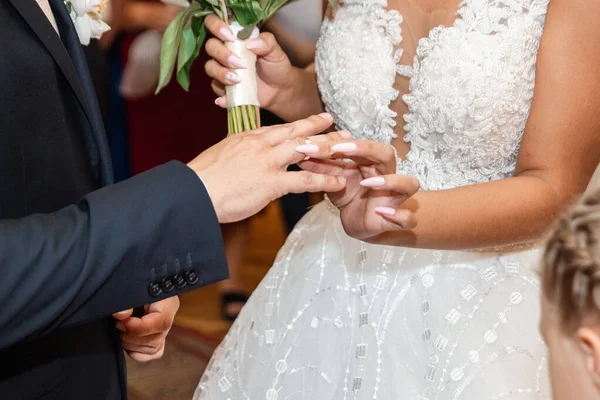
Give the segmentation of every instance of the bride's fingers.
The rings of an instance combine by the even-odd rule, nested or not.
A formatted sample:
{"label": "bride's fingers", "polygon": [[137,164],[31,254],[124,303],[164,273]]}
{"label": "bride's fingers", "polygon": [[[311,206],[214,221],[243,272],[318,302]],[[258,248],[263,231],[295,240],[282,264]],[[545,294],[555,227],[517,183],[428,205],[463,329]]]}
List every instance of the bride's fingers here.
{"label": "bride's fingers", "polygon": [[205,46],[205,50],[208,55],[213,59],[223,66],[232,69],[245,69],[248,67],[245,61],[244,61],[223,44],[219,39],[211,38],[206,42]]}
{"label": "bride's fingers", "polygon": [[340,130],[342,131],[332,132],[328,134],[322,134],[314,136],[309,137],[306,139],[315,142],[334,141],[341,141],[345,140],[352,139],[350,132],[346,130]]}
{"label": "bride's fingers", "polygon": [[227,100],[226,96],[221,96],[223,97],[219,97],[215,100],[215,104],[220,107],[224,109],[228,108],[227,107]]}
{"label": "bride's fingers", "polygon": [[307,159],[296,163],[303,170],[315,173],[339,176],[343,175],[348,169],[350,167],[349,163],[338,160],[331,160]]}
{"label": "bride's fingers", "polygon": [[241,78],[232,70],[228,68],[224,67],[215,60],[211,59],[205,63],[205,71],[208,76],[213,79],[226,86],[231,86],[241,82]]}
{"label": "bride's fingers", "polygon": [[308,157],[301,151],[304,148],[309,148],[313,145],[313,141],[331,141],[336,142],[344,139],[344,133],[332,132],[327,134],[323,134],[316,136],[312,136],[306,139],[302,138],[297,138],[293,140],[289,140],[281,144],[275,148],[277,155],[277,159],[281,166],[286,167],[292,164],[297,164]]}
{"label": "bride's fingers", "polygon": [[393,174],[388,174],[390,175],[379,176],[368,178],[361,181],[359,185],[375,190],[385,190],[393,192],[399,195],[409,197],[416,193],[420,188],[420,182],[414,177],[405,175]]}
{"label": "bride's fingers", "polygon": [[220,18],[213,14],[209,14],[204,20],[206,29],[214,36],[222,40],[222,41],[235,42],[236,38],[227,24]]}
{"label": "bride's fingers", "polygon": [[382,217],[382,231],[393,231],[414,229],[417,225],[417,220],[415,214],[409,210],[405,209],[398,209],[391,207],[377,207],[373,210]]}
{"label": "bride's fingers", "polygon": [[211,82],[211,87],[213,91],[216,95],[220,97],[224,97],[226,94],[225,88],[223,84],[222,84],[218,81],[214,79]]}
{"label": "bride's fingers", "polygon": [[301,151],[311,158],[348,158],[362,165],[370,165],[374,164],[385,167],[382,171],[389,172],[395,172],[396,162],[396,153],[393,147],[387,144],[366,140],[356,140],[358,141],[326,142],[322,142],[314,143],[314,147],[305,149],[310,151]]}

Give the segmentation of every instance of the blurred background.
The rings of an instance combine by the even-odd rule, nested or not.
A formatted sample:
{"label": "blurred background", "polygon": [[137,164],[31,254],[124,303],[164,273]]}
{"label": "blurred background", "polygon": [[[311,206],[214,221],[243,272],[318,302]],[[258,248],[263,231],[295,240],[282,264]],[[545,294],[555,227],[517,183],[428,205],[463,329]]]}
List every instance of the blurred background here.
{"label": "blurred background", "polygon": [[[158,82],[160,47],[163,32],[179,11],[179,7],[156,0],[111,0],[108,21],[112,28],[100,41],[93,41],[85,50],[101,107],[114,165],[115,180],[119,181],[174,159],[187,163],[201,152],[227,136],[226,112],[214,104],[215,96],[210,87],[210,80],[204,73],[205,55],[201,54],[191,71],[191,87],[188,93],[173,82],[158,95],[153,94]],[[250,220],[222,227],[231,279],[227,281],[181,296],[181,306],[168,338],[166,352],[161,360],[143,364],[128,359],[129,391],[131,400],[150,399],[190,399],[202,373],[216,345],[220,342],[249,296],[268,270],[289,232],[307,210],[320,196],[287,195]],[[298,0],[284,8],[261,28],[274,34],[295,65],[303,67],[312,63],[323,12],[323,0]],[[273,115],[263,112],[263,125],[282,123]]]}

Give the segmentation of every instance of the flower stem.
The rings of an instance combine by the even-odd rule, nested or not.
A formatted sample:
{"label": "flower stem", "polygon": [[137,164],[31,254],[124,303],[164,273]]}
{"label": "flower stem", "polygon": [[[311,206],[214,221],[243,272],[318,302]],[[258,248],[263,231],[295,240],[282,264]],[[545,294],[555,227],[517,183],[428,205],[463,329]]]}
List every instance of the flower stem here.
{"label": "flower stem", "polygon": [[222,15],[222,18],[225,23],[229,24],[228,18],[228,14],[226,5],[224,0],[219,0],[219,3]]}
{"label": "flower stem", "polygon": [[241,106],[232,107],[228,112],[228,135],[230,136],[237,133],[253,130],[261,127],[260,118],[260,108],[253,105],[245,105]]}

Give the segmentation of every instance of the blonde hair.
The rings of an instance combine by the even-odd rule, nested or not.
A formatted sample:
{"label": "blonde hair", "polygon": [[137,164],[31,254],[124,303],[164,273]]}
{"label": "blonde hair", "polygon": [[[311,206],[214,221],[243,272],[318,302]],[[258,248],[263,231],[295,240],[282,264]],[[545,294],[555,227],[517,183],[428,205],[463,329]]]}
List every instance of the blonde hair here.
{"label": "blonde hair", "polygon": [[562,326],[567,330],[572,330],[576,329],[584,315],[591,312],[600,314],[600,261],[599,257],[600,231],[600,189],[586,196],[563,217],[559,221],[547,244],[543,260],[542,277],[542,285],[544,294],[549,302],[558,306]]}

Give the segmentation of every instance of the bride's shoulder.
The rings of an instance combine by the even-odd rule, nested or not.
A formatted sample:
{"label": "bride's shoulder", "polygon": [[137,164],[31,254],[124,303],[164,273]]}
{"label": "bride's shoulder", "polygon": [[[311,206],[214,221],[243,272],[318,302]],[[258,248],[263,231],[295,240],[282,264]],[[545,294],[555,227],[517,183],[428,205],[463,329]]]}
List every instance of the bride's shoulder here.
{"label": "bride's shoulder", "polygon": [[597,22],[600,17],[600,1],[580,0],[542,0],[549,3],[546,18],[546,23],[543,36],[547,36],[546,41],[551,41],[550,45],[554,44],[553,37],[559,42],[564,42],[566,38],[570,38],[574,40],[568,40],[570,46],[584,46],[588,42],[592,45],[599,43],[600,37],[600,26]]}

